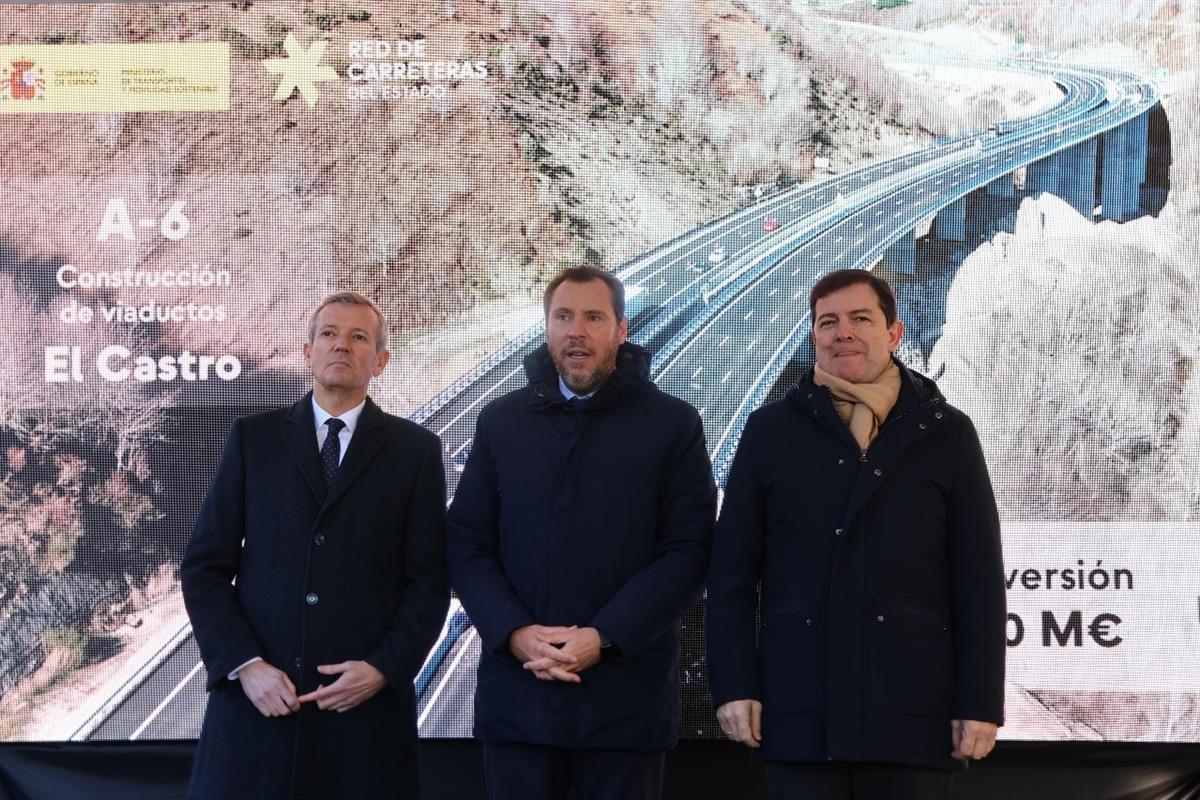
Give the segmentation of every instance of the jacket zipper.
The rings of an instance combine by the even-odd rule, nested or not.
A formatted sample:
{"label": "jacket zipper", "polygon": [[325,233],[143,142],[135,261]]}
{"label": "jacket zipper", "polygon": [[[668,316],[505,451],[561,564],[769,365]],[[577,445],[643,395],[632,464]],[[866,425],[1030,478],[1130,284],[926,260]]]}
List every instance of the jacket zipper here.
{"label": "jacket zipper", "polygon": [[[912,407],[893,418],[885,421],[876,437],[877,441],[887,427],[887,426],[896,422],[903,418],[903,417],[924,406],[936,402],[933,400],[927,400]],[[870,445],[868,447],[860,449],[859,458],[860,462],[865,463],[868,459],[868,452]]]}

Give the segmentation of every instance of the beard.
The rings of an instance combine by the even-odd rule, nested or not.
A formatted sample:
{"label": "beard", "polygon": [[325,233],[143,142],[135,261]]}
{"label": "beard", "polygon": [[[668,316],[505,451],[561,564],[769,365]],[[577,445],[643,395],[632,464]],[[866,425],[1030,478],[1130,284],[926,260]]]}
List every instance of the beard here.
{"label": "beard", "polygon": [[569,371],[566,365],[566,352],[573,347],[568,344],[559,352],[551,350],[551,357],[558,373],[567,387],[577,395],[587,395],[599,388],[616,369],[616,356],[620,345],[613,345],[605,350],[599,352],[600,357],[596,362],[596,367],[583,372],[575,371]]}

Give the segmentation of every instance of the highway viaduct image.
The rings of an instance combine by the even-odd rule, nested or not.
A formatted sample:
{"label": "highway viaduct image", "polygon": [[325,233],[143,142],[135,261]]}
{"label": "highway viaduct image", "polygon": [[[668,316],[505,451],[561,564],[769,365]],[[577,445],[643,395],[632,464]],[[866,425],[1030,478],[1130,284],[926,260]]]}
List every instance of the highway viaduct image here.
{"label": "highway viaduct image", "polygon": [[[932,146],[779,191],[662,243],[615,269],[627,288],[631,339],[653,351],[652,377],[663,390],[689,401],[702,414],[717,484],[724,484],[744,423],[751,412],[780,391],[810,355],[807,294],[823,273],[836,268],[877,269],[897,286],[902,317],[919,309],[924,319],[904,319],[913,339],[926,356],[940,334],[939,305],[942,309],[955,263],[930,257],[930,252],[967,251],[1005,227],[1022,199],[1047,192],[1059,196],[1087,219],[1121,222],[1160,211],[1166,200],[1170,139],[1156,86],[1134,74],[1047,62],[1015,61],[990,65],[997,70],[1035,73],[1053,78],[1062,96],[1051,108],[974,133],[936,141]],[[167,738],[198,735],[204,695],[202,670],[194,641],[184,632],[159,661],[76,729],[73,739]],[[488,401],[525,384],[522,360],[543,341],[539,324],[501,347],[411,415],[442,438],[449,490],[453,492],[469,453],[477,413]],[[479,638],[455,600],[441,638],[416,681],[422,736],[469,737]],[[702,655],[689,646],[699,636],[685,636],[682,669],[687,702],[703,707],[708,697]],[[685,720],[684,735],[712,734],[705,721]],[[685,618],[684,627],[697,627],[702,613],[697,608]]]}

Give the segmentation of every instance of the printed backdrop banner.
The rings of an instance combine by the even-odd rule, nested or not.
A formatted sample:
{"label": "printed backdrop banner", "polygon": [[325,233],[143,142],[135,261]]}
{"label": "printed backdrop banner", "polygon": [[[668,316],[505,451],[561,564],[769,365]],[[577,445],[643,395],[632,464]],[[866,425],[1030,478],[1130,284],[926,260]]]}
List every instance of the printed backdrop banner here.
{"label": "printed backdrop banner", "polygon": [[[898,354],[976,421],[1002,513],[1010,611],[1006,738],[1200,741],[1200,549],[1200,375],[1197,370],[1200,173],[1195,8],[1159,0],[1099,0],[1062,15],[1055,5],[943,0],[738,0],[446,2],[6,4],[0,23],[0,345],[0,740],[166,739],[197,736],[205,702],[203,669],[180,596],[177,566],[232,419],[295,401],[311,384],[301,356],[309,312],[330,291],[353,288],[374,298],[389,319],[391,362],[370,393],[384,407],[439,434],[451,492],[462,473],[480,406],[524,383],[520,360],[542,340],[540,290],[562,266],[589,262],[615,271],[627,285],[630,338],[653,352],[653,380],[700,410],[718,482],[724,482],[748,413],[780,397],[811,362],[807,292],[823,273],[843,266],[875,270],[894,285],[906,334]],[[469,737],[479,638],[456,601],[415,683],[422,736]],[[707,692],[699,605],[683,619],[684,735],[719,737]]]}

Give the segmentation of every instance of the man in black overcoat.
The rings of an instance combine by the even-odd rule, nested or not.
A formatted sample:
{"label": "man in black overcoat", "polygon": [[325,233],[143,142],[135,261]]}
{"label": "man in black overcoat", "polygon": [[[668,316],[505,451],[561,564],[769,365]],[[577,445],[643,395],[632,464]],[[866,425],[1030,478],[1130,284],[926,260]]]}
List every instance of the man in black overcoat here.
{"label": "man in black overcoat", "polygon": [[314,377],[314,389],[290,408],[236,420],[181,565],[184,599],[208,674],[209,699],[188,794],[194,800],[418,798],[415,704],[412,682],[442,626],[449,601],[444,548],[445,487],[439,439],[421,427],[383,412],[367,396],[368,384],[388,363],[385,320],[372,302],[356,292],[328,296],[312,316],[303,355]]}
{"label": "man in black overcoat", "polygon": [[475,735],[482,740],[489,796],[494,799],[547,800],[565,797],[573,789],[576,800],[659,798],[665,753],[677,740],[680,721],[678,666],[681,615],[697,597],[705,574],[715,506],[715,490],[700,417],[691,406],[658,390],[649,380],[649,354],[627,342],[623,287],[611,273],[589,266],[565,269],[544,292],[547,342],[525,361],[529,384],[490,403],[480,413],[468,460],[448,515],[448,552],[452,582],[482,640],[475,708]]}
{"label": "man in black overcoat", "polygon": [[708,661],[713,699],[722,728],[730,738],[755,749],[764,760],[773,797],[883,800],[947,798],[953,770],[989,754],[1002,721],[1006,617],[998,515],[980,444],[971,420],[944,400],[933,381],[907,369],[893,356],[903,332],[890,286],[866,270],[838,270],[817,281],[810,296],[816,364],[786,397],[751,414],[734,459],[715,536],[706,604]]}

